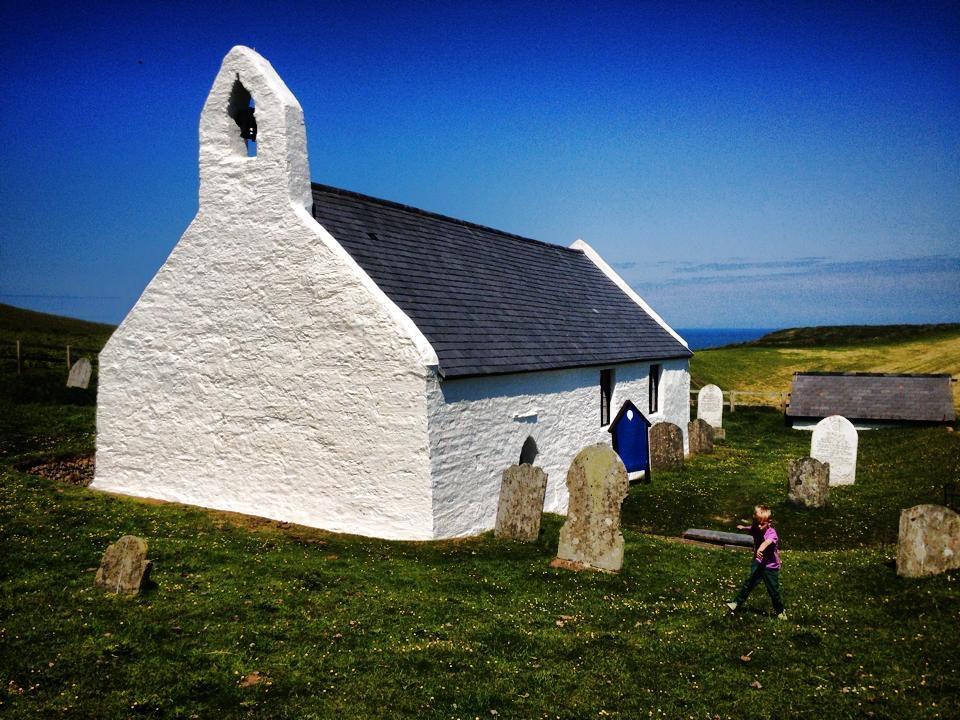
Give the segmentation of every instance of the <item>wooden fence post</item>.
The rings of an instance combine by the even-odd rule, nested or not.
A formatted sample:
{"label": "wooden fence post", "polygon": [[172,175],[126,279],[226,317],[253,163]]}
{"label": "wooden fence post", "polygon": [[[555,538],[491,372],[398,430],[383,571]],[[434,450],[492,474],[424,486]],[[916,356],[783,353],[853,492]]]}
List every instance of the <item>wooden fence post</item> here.
{"label": "wooden fence post", "polygon": [[730,390],[729,395],[730,412],[732,415],[735,411],[735,391]]}
{"label": "wooden fence post", "polygon": [[19,339],[16,342],[16,352],[17,374],[21,376],[22,370],[21,344],[21,342]]}
{"label": "wooden fence post", "polygon": [[71,347],[68,343],[66,346],[66,362],[68,373],[72,366],[71,359]]}

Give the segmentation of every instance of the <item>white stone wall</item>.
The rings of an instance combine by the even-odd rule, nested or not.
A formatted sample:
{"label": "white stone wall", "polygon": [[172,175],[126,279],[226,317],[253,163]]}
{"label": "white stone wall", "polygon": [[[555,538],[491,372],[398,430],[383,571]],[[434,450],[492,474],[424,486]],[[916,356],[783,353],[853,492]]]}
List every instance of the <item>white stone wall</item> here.
{"label": "white stone wall", "polygon": [[[421,333],[310,215],[309,173],[302,110],[265,59],[245,48],[234,48],[224,61],[201,117],[201,187],[199,212],[166,262],[100,355],[95,488],[264,516],[342,532],[401,539],[428,539],[434,536],[425,388],[437,358]],[[259,128],[256,157],[248,158],[235,123],[225,111],[236,78],[254,97]]]}
{"label": "white stone wall", "polygon": [[[586,445],[612,442],[606,426],[600,426],[600,368],[580,368],[431,382],[428,388],[430,456],[434,498],[434,524],[436,537],[468,536],[494,527],[502,472],[508,466],[518,462],[523,443],[529,435],[535,439],[539,452],[535,462],[549,474],[544,508],[549,512],[567,513],[566,471],[577,452]],[[670,421],[681,427],[687,448],[687,424],[689,420],[689,377],[687,360],[661,360],[660,411],[649,416],[651,422]],[[649,362],[609,366],[615,368],[615,385],[611,406],[611,420],[624,401],[630,398],[645,415],[648,407]]]}

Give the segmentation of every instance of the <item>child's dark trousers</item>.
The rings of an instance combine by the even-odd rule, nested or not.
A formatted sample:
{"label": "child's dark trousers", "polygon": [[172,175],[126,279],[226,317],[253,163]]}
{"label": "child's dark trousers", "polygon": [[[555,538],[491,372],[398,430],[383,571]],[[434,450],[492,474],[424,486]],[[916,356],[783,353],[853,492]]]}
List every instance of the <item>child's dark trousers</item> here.
{"label": "child's dark trousers", "polygon": [[776,615],[782,613],[784,608],[779,587],[779,570],[765,569],[759,561],[753,561],[750,575],[743,584],[735,600],[739,608],[745,603],[749,594],[762,579],[772,601]]}

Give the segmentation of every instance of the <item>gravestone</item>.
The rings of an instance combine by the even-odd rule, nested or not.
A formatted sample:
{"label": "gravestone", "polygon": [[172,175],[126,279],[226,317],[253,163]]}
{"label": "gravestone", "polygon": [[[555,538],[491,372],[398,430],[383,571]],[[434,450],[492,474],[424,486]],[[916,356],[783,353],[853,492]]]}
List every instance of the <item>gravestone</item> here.
{"label": "gravestone", "polygon": [[899,526],[897,561],[897,574],[907,577],[920,577],[938,574],[947,570],[960,568],[960,515],[947,507],[929,504],[921,504],[901,511]]}
{"label": "gravestone", "polygon": [[714,439],[721,439],[725,436],[722,427],[723,403],[723,397],[721,389],[717,385],[707,384],[699,390],[697,398],[697,418],[706,421],[714,428]]}
{"label": "gravestone", "polygon": [[688,423],[688,439],[690,455],[705,454],[709,454],[713,452],[713,430],[711,425],[704,420],[698,418]]}
{"label": "gravestone", "polygon": [[142,590],[149,578],[153,563],[146,558],[147,552],[147,543],[141,538],[130,535],[126,535],[108,547],[103,557],[95,578],[95,585],[105,588],[108,592],[136,595]]}
{"label": "gravestone", "polygon": [[811,444],[810,457],[830,464],[829,479],[829,486],[855,484],[858,443],[858,434],[851,422],[842,416],[834,415],[823,419],[814,428]]}
{"label": "gravestone", "polygon": [[541,468],[528,464],[512,465],[503,472],[495,532],[496,538],[533,542],[538,538],[547,482],[547,475]]}
{"label": "gravestone", "polygon": [[649,433],[651,471],[681,469],[683,466],[684,456],[683,437],[680,428],[674,424],[666,422],[660,422],[651,427]]}
{"label": "gravestone", "polygon": [[609,446],[599,444],[583,448],[573,460],[567,474],[567,485],[569,500],[567,519],[561,530],[557,557],[550,565],[576,570],[593,569],[616,572],[622,568],[624,541],[620,528],[621,504],[627,494],[629,486],[626,468],[620,458]]}
{"label": "gravestone", "polygon": [[788,501],[796,505],[813,508],[825,507],[828,501],[829,489],[830,465],[809,457],[790,460],[788,471]]}
{"label": "gravestone", "polygon": [[79,358],[73,365],[69,373],[66,387],[75,387],[84,389],[88,388],[89,382],[91,377],[92,369],[90,361],[86,358]]}

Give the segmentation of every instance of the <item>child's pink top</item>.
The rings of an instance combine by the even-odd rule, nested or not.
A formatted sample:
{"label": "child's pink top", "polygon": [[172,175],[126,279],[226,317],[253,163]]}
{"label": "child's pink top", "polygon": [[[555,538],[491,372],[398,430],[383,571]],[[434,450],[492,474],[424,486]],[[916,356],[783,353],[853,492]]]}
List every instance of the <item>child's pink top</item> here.
{"label": "child's pink top", "polygon": [[750,533],[754,541],[754,552],[755,554],[762,542],[769,540],[771,544],[764,550],[762,564],[764,568],[774,570],[779,570],[781,566],[781,562],[779,552],[779,539],[776,531],[771,524],[765,530],[761,530],[758,524],[753,523],[750,529]]}

